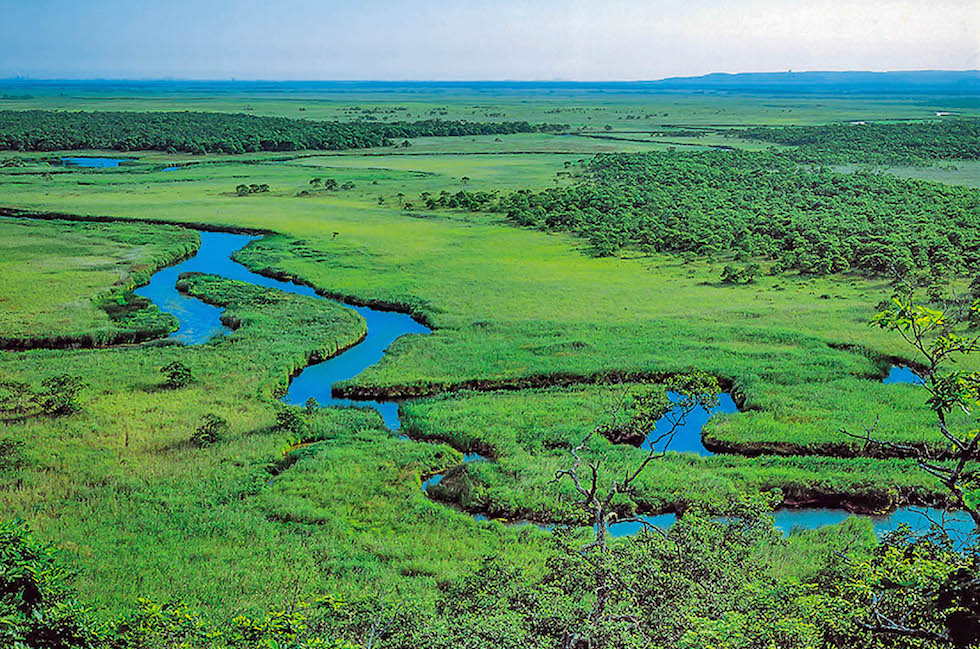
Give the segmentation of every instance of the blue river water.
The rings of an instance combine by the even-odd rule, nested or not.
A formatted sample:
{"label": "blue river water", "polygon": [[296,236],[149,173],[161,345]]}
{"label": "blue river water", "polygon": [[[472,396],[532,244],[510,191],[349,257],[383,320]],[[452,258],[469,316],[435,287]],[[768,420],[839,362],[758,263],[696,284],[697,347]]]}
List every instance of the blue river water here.
{"label": "blue river water", "polygon": [[[149,283],[134,292],[151,300],[162,310],[173,314],[180,320],[180,328],[170,336],[186,344],[201,344],[215,337],[229,334],[230,330],[219,322],[222,310],[180,293],[175,287],[179,274],[186,272],[202,272],[300,295],[322,298],[312,288],[267,277],[254,273],[232,259],[232,254],[259,237],[227,233],[201,232],[201,246],[196,256],[154,274]],[[397,402],[353,401],[333,398],[331,388],[333,383],[355,377],[366,368],[381,360],[387,347],[399,336],[407,334],[428,334],[432,331],[406,314],[350,306],[366,320],[368,333],[361,343],[328,360],[305,368],[292,382],[284,402],[301,405],[312,396],[323,406],[352,406],[377,408],[389,428],[396,431],[400,426]],[[919,530],[928,529],[928,520],[918,512],[926,512],[929,517],[938,520],[944,516],[953,529],[966,533],[972,529],[972,522],[967,515],[920,508],[904,508],[882,517],[870,517],[877,532],[884,533],[904,522]],[[710,455],[701,442],[701,430],[711,414],[736,412],[737,408],[729,395],[721,394],[719,404],[709,412],[702,409],[692,413],[671,442],[670,450]],[[786,533],[796,529],[810,529],[842,521],[852,514],[840,509],[779,509],[774,514],[776,527]],[[611,524],[610,535],[617,536],[635,534],[642,526],[638,523]],[[907,369],[895,366],[885,383],[910,382],[914,376]],[[652,526],[667,527],[677,519],[673,514],[644,517]],[[422,485],[423,491],[442,480],[442,473],[428,478]],[[476,453],[466,453],[464,462],[484,462],[487,458]]]}
{"label": "blue river water", "polygon": [[[738,409],[730,394],[720,392],[717,405],[709,410],[704,408],[697,408],[687,415],[682,425],[678,427],[673,436],[670,440],[662,440],[654,444],[656,450],[693,453],[703,456],[714,455],[703,445],[702,431],[709,418],[717,414],[726,414],[738,412]],[[663,417],[658,421],[654,430],[645,441],[643,447],[647,448],[671,429],[671,415],[678,415],[676,408],[673,412]],[[680,399],[680,395],[672,392],[667,394],[674,403]]]}
{"label": "blue river water", "polygon": [[[935,508],[919,507],[900,508],[889,514],[880,516],[860,516],[870,520],[876,533],[880,535],[896,530],[903,524],[918,532],[928,531],[932,522],[942,523],[943,527],[949,532],[954,542],[963,543],[974,529],[972,518],[964,512],[946,512]],[[773,511],[774,527],[786,535],[798,530],[809,530],[842,522],[851,516],[859,516],[841,509],[819,508],[784,508]],[[613,523],[609,527],[609,534],[614,537],[633,535],[644,527],[638,522]],[[676,522],[677,518],[673,513],[638,517],[653,526],[664,529]]]}
{"label": "blue river water", "polygon": [[84,168],[111,168],[118,167],[120,163],[129,162],[129,159],[100,158],[101,157],[64,157],[59,159],[62,166],[70,166]]}
{"label": "blue river water", "polygon": [[890,369],[888,374],[881,382],[885,384],[890,384],[907,383],[921,385],[923,384],[923,380],[907,367],[897,365],[893,365]]}
{"label": "blue river water", "polygon": [[[136,294],[148,298],[162,310],[177,316],[181,326],[170,337],[187,344],[201,344],[216,336],[227,335],[231,331],[219,321],[223,310],[176,291],[177,276],[185,272],[201,272],[310,297],[321,298],[312,288],[263,276],[251,271],[231,258],[232,254],[259,237],[247,235],[201,231],[201,248],[194,257],[154,274],[149,284],[136,290]],[[331,391],[332,383],[355,377],[367,367],[380,361],[386,348],[401,335],[431,333],[430,329],[418,323],[406,314],[379,310],[366,307],[348,306],[366,320],[368,334],[361,343],[326,361],[309,366],[294,378],[284,401],[298,405],[313,397],[323,406],[343,406],[374,407],[380,412],[387,426],[395,430],[400,427],[397,402],[354,401],[334,398]]]}

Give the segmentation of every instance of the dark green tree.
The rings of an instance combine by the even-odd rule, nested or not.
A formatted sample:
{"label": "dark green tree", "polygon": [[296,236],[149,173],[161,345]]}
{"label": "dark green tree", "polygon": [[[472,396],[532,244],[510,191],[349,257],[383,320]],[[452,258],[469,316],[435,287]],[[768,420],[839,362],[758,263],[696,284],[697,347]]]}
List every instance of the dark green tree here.
{"label": "dark green tree", "polygon": [[193,381],[192,373],[189,367],[180,361],[174,361],[160,368],[160,372],[165,375],[164,387],[175,389],[185,387]]}

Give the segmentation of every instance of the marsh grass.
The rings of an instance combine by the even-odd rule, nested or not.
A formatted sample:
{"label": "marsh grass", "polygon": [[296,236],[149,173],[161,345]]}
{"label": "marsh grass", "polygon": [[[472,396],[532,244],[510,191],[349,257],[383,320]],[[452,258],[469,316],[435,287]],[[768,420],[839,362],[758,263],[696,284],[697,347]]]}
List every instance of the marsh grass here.
{"label": "marsh grass", "polygon": [[175,227],[136,223],[112,225],[59,221],[23,220],[0,218],[0,335],[0,348],[20,348],[36,346],[102,346],[160,336],[176,328],[176,319],[133,294],[132,289],[147,281],[153,272],[192,253],[200,245],[197,232]]}

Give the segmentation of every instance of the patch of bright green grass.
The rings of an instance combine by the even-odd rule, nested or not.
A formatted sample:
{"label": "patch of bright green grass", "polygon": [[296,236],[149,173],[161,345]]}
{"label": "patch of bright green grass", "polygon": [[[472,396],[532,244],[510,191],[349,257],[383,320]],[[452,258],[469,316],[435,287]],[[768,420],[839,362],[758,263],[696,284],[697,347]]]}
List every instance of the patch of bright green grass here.
{"label": "patch of bright green grass", "polygon": [[[582,514],[571,505],[578,498],[569,482],[552,483],[556,471],[572,466],[571,452],[597,424],[610,423],[612,413],[630,386],[580,386],[567,388],[481,393],[466,392],[408,401],[402,405],[404,431],[412,437],[447,442],[455,448],[488,454],[494,461],[467,464],[453,470],[431,492],[470,510],[507,518],[530,518],[535,520],[574,519]],[[632,503],[626,499],[619,504],[626,512],[636,507],[645,512],[680,511],[697,502],[720,507],[745,492],[778,490],[786,503],[848,501],[859,507],[884,510],[911,502],[935,502],[944,500],[944,488],[910,461],[857,458],[765,456],[751,459],[730,455],[700,456],[670,452],[653,462],[640,478]],[[640,464],[649,450],[611,443],[602,436],[593,436],[585,453],[592,459],[601,459],[602,474],[607,481]]]}
{"label": "patch of bright green grass", "polygon": [[176,320],[130,292],[132,288],[147,281],[153,272],[193,252],[199,244],[198,233],[182,228],[136,223],[110,224],[66,222],[30,221],[0,218],[0,346],[30,346],[34,344],[106,344],[167,333],[176,326]]}
{"label": "patch of bright green grass", "polygon": [[[303,414],[304,436],[319,441],[283,458],[284,444],[296,433],[273,429],[280,404],[271,397],[289,374],[315,354],[326,354],[361,337],[364,321],[352,311],[328,301],[291,295],[204,275],[190,275],[182,282],[183,290],[228,307],[225,318],[239,327],[230,335],[199,346],[151,345],[103,350],[0,352],[0,376],[33,383],[48,375],[65,372],[78,376],[88,385],[80,396],[81,412],[64,418],[7,418],[3,425],[4,461],[0,468],[0,516],[25,518],[40,535],[59,544],[82,573],[79,584],[84,600],[120,613],[132,607],[138,597],[183,598],[225,620],[243,610],[259,611],[291,592],[308,596],[337,592],[354,597],[395,591],[415,593],[420,601],[433,594],[436,582],[451,577],[488,552],[526,563],[539,556],[533,546],[544,538],[534,530],[511,531],[493,523],[480,523],[426,499],[419,489],[420,477],[458,463],[459,454],[444,446],[399,441],[372,411],[351,408]],[[229,421],[226,439],[203,449],[188,442],[205,413],[214,413]],[[174,360],[188,365],[195,379],[185,388],[165,389],[158,369]]]}

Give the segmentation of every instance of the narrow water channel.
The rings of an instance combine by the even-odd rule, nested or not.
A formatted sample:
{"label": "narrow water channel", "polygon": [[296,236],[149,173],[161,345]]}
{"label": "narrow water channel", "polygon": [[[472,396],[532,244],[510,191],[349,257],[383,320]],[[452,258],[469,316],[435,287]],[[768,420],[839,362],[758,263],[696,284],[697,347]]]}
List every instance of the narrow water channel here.
{"label": "narrow water channel", "polygon": [[[201,247],[194,257],[154,274],[149,284],[136,290],[136,294],[148,298],[162,310],[176,316],[180,323],[179,329],[170,336],[186,344],[201,344],[216,336],[226,335],[231,332],[219,320],[223,310],[176,291],[176,281],[182,272],[200,272],[280,290],[289,293],[322,299],[312,288],[263,276],[253,272],[232,259],[232,254],[259,237],[227,233],[201,232]],[[383,311],[366,307],[344,305],[359,313],[367,322],[367,335],[361,343],[330,359],[307,367],[292,382],[284,401],[299,406],[314,397],[322,406],[345,406],[352,405],[377,408],[389,428],[396,430],[400,427],[397,402],[354,401],[334,398],[330,390],[333,383],[354,377],[366,368],[380,361],[386,348],[398,337],[408,334],[429,334],[431,330],[403,313]]]}
{"label": "narrow water channel", "polygon": [[[259,237],[247,235],[201,231],[201,248],[195,256],[153,275],[149,284],[134,291],[154,302],[160,309],[176,316],[180,322],[179,329],[170,336],[186,344],[200,344],[231,331],[219,322],[222,310],[176,291],[177,276],[185,272],[201,272],[281,290],[285,292],[324,299],[311,288],[270,278],[254,273],[232,259],[232,254]],[[326,361],[308,366],[293,380],[284,402],[303,405],[311,396],[323,406],[347,406],[372,407],[378,410],[387,426],[393,430],[400,429],[397,402],[358,401],[334,398],[331,390],[334,383],[352,378],[381,360],[388,346],[401,335],[431,333],[431,329],[420,324],[406,314],[346,305],[366,319],[368,333],[363,342]],[[737,408],[729,395],[721,394],[719,405],[710,411],[696,410],[676,434],[670,448],[675,451],[710,455],[701,442],[701,430],[712,414],[736,412]],[[787,533],[796,528],[809,529],[841,521],[851,515],[841,509],[783,509],[774,512],[777,527]],[[876,530],[883,533],[904,522],[918,529],[927,529],[929,521],[918,512],[927,511],[930,517],[937,520],[943,516],[942,511],[903,508],[885,517],[871,517]],[[620,536],[636,533],[641,526],[637,523],[617,523],[610,527],[611,535]],[[909,370],[895,366],[885,383],[911,382]],[[648,522],[659,527],[667,527],[676,519],[672,514],[645,517]],[[969,517],[956,513],[945,515],[958,528],[973,528]],[[442,480],[442,474],[428,477],[422,486],[423,491]],[[466,462],[488,461],[485,457],[473,453],[463,456]]]}

